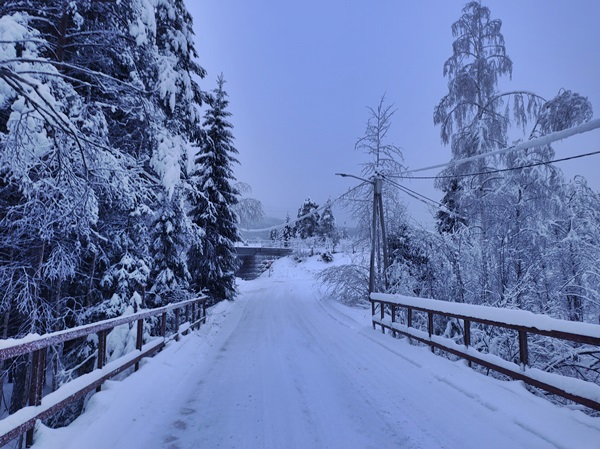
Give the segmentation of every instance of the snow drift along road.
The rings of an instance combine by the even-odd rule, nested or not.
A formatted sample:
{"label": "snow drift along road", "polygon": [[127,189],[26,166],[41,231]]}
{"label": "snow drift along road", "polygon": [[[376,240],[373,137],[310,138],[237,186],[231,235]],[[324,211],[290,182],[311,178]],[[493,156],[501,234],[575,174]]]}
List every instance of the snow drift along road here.
{"label": "snow drift along road", "polygon": [[288,258],[276,262],[272,276],[241,284],[241,294],[237,302],[218,305],[213,312],[209,326],[173,345],[145,364],[139,372],[121,382],[111,382],[108,389],[92,397],[87,412],[68,428],[57,430],[41,429],[36,448],[237,448],[380,448],[458,448],[557,448],[598,449],[600,445],[600,422],[577,411],[561,409],[531,395],[517,382],[500,382],[476,373],[460,362],[454,363],[432,355],[426,348],[415,347],[371,329],[368,312],[347,308],[320,298],[314,289],[312,272],[324,264],[314,258],[298,266]]}

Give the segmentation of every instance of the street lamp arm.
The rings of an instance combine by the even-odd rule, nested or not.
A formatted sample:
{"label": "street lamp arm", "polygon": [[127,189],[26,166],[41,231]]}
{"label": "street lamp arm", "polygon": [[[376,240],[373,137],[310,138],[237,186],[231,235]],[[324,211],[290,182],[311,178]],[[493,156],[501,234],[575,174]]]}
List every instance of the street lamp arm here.
{"label": "street lamp arm", "polygon": [[350,177],[370,184],[374,184],[374,180],[369,180],[359,177],[355,175],[342,173],[336,173],[335,175],[343,177]]}

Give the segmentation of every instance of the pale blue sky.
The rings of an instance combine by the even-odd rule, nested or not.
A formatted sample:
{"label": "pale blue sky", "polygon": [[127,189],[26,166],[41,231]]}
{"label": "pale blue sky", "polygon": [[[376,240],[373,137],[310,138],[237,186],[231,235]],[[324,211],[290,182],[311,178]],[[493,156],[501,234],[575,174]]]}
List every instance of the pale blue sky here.
{"label": "pale blue sky", "polygon": [[[451,0],[402,1],[398,0],[307,0],[292,2],[277,0],[186,0],[194,19],[200,63],[209,72],[202,88],[211,90],[219,73],[223,71],[231,103],[232,120],[241,165],[234,169],[238,178],[252,186],[254,196],[262,201],[269,216],[284,217],[288,211],[293,217],[305,197],[309,196],[320,204],[344,192],[354,182],[334,176],[335,172],[358,173],[367,156],[354,151],[354,144],[363,133],[368,114],[366,106],[375,106],[383,93],[397,109],[390,132],[390,141],[403,148],[406,166],[415,168],[446,162],[450,157],[450,150],[440,144],[439,129],[433,126],[433,108],[447,91],[447,82],[442,73],[443,64],[451,54],[451,24],[459,18],[465,1]],[[531,90],[549,99],[565,87],[588,97],[595,108],[595,118],[600,115],[600,3],[596,0],[488,0],[483,3],[491,9],[492,17],[502,19],[507,52],[513,61],[513,80],[505,88]],[[567,176],[582,173],[600,191],[600,155],[577,162],[559,164]],[[600,130],[571,140],[556,147],[558,157],[600,149]],[[411,181],[406,186],[436,200],[442,197],[429,181]],[[417,220],[427,220],[428,213],[420,203],[409,202],[409,211]]]}

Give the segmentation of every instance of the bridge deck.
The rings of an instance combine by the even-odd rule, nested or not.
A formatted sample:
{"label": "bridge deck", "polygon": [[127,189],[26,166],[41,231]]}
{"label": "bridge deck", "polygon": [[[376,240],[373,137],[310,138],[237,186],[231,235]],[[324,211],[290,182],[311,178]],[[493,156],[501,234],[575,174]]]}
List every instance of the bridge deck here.
{"label": "bridge deck", "polygon": [[[39,447],[90,448],[267,448],[403,448],[407,449],[480,448],[597,448],[600,440],[600,421],[571,410],[561,409],[527,392],[519,383],[497,381],[474,372],[461,363],[454,363],[371,329],[368,311],[360,311],[359,322],[350,316],[351,312],[331,303],[315,299],[312,275],[291,279],[277,276],[272,277],[244,283],[241,297],[233,304],[222,305],[212,316],[213,325],[169,348],[142,367],[141,371],[92,398],[88,411],[65,431],[44,431]],[[143,376],[144,383],[134,379]],[[226,317],[222,312],[229,307]]]}
{"label": "bridge deck", "polygon": [[254,256],[258,254],[270,256],[280,257],[292,254],[292,249],[288,248],[270,247],[263,247],[241,246],[237,246],[236,251],[238,256]]}

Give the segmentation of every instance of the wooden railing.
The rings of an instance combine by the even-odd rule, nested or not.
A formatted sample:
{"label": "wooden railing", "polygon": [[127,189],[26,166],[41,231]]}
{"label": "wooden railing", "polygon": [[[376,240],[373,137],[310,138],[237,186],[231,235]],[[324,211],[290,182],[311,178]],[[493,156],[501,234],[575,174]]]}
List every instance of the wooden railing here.
{"label": "wooden railing", "polygon": [[[525,311],[447,302],[438,300],[377,293],[372,293],[370,297],[372,309],[372,320],[373,328],[379,325],[383,333],[387,327],[393,334],[398,333],[430,346],[432,351],[437,348],[467,360],[475,363],[554,394],[558,395],[600,412],[600,385],[595,383],[543,371],[529,366],[528,334],[535,334],[600,347],[600,325],[559,320]],[[496,355],[481,352],[471,346],[471,323],[478,323],[516,331],[518,336],[519,364],[504,359]],[[463,345],[457,343],[453,340],[435,334],[434,327],[434,315],[463,320]],[[427,317],[427,332],[413,327],[414,312],[424,313]],[[406,310],[404,323],[400,323],[397,319],[401,310]]]}
{"label": "wooden railing", "polygon": [[[37,421],[47,419],[56,413],[93,390],[100,391],[101,385],[107,380],[133,366],[138,370],[140,360],[155,353],[163,348],[167,341],[167,312],[173,309],[175,318],[170,338],[178,339],[181,334],[197,327],[206,320],[206,302],[207,298],[203,296],[198,298],[95,323],[40,336],[32,335],[19,339],[0,340],[0,367],[5,360],[29,354],[29,367],[28,371],[29,389],[28,406],[0,420],[0,447],[26,432],[26,447],[33,445],[33,430]],[[43,397],[42,392],[44,384],[47,352],[50,348],[72,340],[83,338],[91,334],[98,334],[97,366],[92,372],[82,375],[63,385],[55,391]],[[137,321],[136,350],[108,363],[106,357],[106,343],[108,333],[115,327]],[[144,344],[143,337],[144,320],[160,316],[160,326],[159,335]],[[181,323],[182,314],[186,320]]]}

